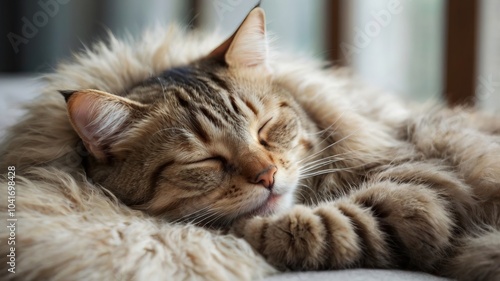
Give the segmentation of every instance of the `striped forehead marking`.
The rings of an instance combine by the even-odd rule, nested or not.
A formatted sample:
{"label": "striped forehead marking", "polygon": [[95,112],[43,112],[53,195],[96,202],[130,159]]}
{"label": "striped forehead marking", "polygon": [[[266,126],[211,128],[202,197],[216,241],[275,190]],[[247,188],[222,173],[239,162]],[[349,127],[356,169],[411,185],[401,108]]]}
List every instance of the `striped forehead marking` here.
{"label": "striped forehead marking", "polygon": [[[150,78],[141,84],[146,95],[152,95],[151,100],[161,101],[166,99],[170,100],[169,105],[178,107],[185,116],[188,124],[201,140],[205,141],[209,141],[209,135],[206,129],[200,124],[200,118],[204,118],[210,122],[214,127],[234,132],[242,130],[247,121],[240,106],[248,107],[248,102],[242,101],[238,95],[231,88],[221,75],[208,70],[191,66],[183,66],[166,70],[159,75]],[[255,112],[253,107],[251,112]]]}

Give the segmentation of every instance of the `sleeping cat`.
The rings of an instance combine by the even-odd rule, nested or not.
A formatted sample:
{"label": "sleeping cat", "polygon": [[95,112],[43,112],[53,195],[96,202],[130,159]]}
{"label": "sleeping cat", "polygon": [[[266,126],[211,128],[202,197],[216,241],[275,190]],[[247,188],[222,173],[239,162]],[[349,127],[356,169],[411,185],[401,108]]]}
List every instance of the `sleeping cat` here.
{"label": "sleeping cat", "polygon": [[471,121],[479,116],[464,111],[444,109],[421,113],[402,112],[394,125],[383,119],[384,112],[373,112],[349,101],[308,96],[307,86],[297,87],[301,83],[299,74],[288,78],[300,80],[290,82],[275,78],[268,54],[263,10],[257,8],[252,11],[236,33],[207,56],[185,65],[168,69],[120,93],[111,94],[95,90],[64,91],[71,122],[90,154],[86,168],[89,177],[112,192],[126,204],[171,221],[188,221],[201,226],[229,228],[245,239],[272,264],[282,269],[307,270],[348,268],[352,267],[409,268],[471,280],[500,278],[500,236],[498,232],[486,232],[475,238],[468,238],[483,226],[498,227],[500,199],[500,149],[497,135],[482,126],[495,125],[495,119]]}
{"label": "sleeping cat", "polygon": [[430,108],[419,110],[408,107],[391,98],[345,82],[342,70],[324,69],[313,63],[297,59],[292,61],[272,57],[268,49],[263,10],[255,7],[250,13],[235,34],[207,55],[192,58],[181,64],[156,72],[131,86],[112,93],[94,89],[76,89],[60,91],[66,100],[69,120],[88,154],[83,163],[87,175],[94,183],[107,189],[128,206],[172,222],[188,222],[202,227],[222,229],[244,239],[271,264],[279,269],[305,270],[336,269],[359,267],[413,269],[466,280],[500,280],[500,137],[500,118],[461,109]]}

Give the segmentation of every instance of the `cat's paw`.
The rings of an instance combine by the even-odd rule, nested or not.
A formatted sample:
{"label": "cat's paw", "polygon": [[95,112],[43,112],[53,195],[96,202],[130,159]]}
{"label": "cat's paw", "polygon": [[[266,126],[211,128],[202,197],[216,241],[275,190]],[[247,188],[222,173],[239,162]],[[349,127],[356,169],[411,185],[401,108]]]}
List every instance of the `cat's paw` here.
{"label": "cat's paw", "polygon": [[272,264],[280,269],[316,269],[320,268],[320,264],[323,259],[325,242],[326,230],[320,218],[314,214],[312,209],[302,206],[297,206],[288,212],[277,216],[265,217],[255,217],[248,220],[237,222],[233,227],[233,232],[246,240]]}

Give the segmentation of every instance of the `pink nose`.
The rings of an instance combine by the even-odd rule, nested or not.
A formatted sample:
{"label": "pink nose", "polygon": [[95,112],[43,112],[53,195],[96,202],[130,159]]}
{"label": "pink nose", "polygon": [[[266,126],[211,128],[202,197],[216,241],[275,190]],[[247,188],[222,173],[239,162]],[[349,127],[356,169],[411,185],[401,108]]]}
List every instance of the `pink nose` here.
{"label": "pink nose", "polygon": [[258,173],[252,183],[257,184],[262,184],[265,188],[270,190],[273,188],[274,182],[274,176],[277,171],[277,167],[275,165],[271,165],[266,168]]}

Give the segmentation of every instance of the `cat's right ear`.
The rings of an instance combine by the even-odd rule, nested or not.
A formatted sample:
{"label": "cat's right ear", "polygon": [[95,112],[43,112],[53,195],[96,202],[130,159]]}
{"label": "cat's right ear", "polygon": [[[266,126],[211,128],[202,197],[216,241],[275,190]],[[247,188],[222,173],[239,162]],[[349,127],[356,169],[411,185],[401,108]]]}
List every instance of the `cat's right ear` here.
{"label": "cat's right ear", "polygon": [[268,51],[268,43],[266,35],[265,20],[264,10],[258,7],[252,10],[247,16],[236,32],[228,39],[216,48],[209,54],[208,58],[216,59],[225,62],[229,67],[238,68],[246,68],[259,67],[266,70],[270,70],[268,63],[269,58]]}
{"label": "cat's right ear", "polygon": [[94,156],[97,160],[105,162],[109,155],[109,151],[114,142],[118,141],[125,128],[132,123],[139,114],[144,105],[128,99],[97,90],[82,90],[80,91],[60,91],[67,103],[67,108],[70,121],[74,129],[82,140],[89,153]]}

